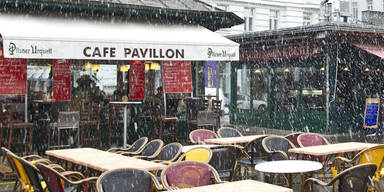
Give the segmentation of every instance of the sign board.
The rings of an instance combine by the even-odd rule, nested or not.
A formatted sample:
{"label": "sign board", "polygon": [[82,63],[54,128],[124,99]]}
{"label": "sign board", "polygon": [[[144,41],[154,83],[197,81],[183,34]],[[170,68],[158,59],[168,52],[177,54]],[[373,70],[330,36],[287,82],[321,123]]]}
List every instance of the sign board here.
{"label": "sign board", "polygon": [[143,100],[145,96],[145,65],[144,61],[132,61],[131,63],[130,61],[129,78],[129,99],[133,100],[138,99]]}
{"label": "sign board", "polygon": [[205,64],[205,87],[208,88],[216,88],[216,61],[207,61]]}
{"label": "sign board", "polygon": [[3,40],[5,48],[4,54],[6,58],[19,58],[52,59],[64,59],[109,60],[177,60],[181,61],[186,60],[200,61],[198,60],[213,61],[237,61],[239,58],[239,51],[238,46],[234,46],[230,47],[226,46],[211,46],[207,45],[203,46],[193,44],[189,45],[177,45],[152,43],[150,44],[142,44],[135,42],[116,43],[102,42],[70,41],[27,40],[11,39],[4,38]]}
{"label": "sign board", "polygon": [[26,94],[27,76],[27,60],[25,59],[12,59],[4,58],[2,48],[0,48],[0,95],[22,95]]}
{"label": "sign board", "polygon": [[320,56],[322,52],[322,45],[319,41],[314,43],[304,44],[296,44],[276,46],[263,46],[259,48],[243,49],[240,54],[240,61],[262,61],[271,60],[286,59],[290,59],[306,57],[313,57]]}
{"label": "sign board", "polygon": [[366,101],[364,117],[364,128],[378,128],[379,121],[378,123],[379,116],[380,104],[380,99],[376,98],[367,98]]}
{"label": "sign board", "polygon": [[53,99],[57,101],[67,101],[71,99],[71,73],[70,60],[62,60],[55,59],[53,60],[52,75],[52,85]]}
{"label": "sign board", "polygon": [[162,64],[162,72],[163,84],[164,92],[167,93],[188,93],[192,92],[191,66],[191,62],[189,61],[163,61]]}

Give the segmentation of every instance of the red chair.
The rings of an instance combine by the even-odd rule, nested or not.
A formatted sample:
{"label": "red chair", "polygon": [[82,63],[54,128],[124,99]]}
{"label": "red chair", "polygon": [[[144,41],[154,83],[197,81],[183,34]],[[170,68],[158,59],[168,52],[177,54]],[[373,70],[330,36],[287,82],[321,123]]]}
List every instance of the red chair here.
{"label": "red chair", "polygon": [[326,138],[325,139],[322,135],[315,133],[303,133],[298,136],[297,140],[300,147],[316,146],[321,145],[328,145],[329,143]]}
{"label": "red chair", "polygon": [[213,174],[213,180],[217,183],[223,183],[220,178],[216,170],[210,165],[206,163],[194,161],[184,161],[180,162],[177,162],[173,164],[166,167],[161,173],[161,181],[165,189],[170,190],[181,188],[188,188],[208,185],[211,184],[211,177]]}
{"label": "red chair", "polygon": [[204,129],[197,129],[191,132],[190,132],[189,136],[190,140],[193,144],[197,144],[202,143],[204,144],[204,141],[205,139],[218,138],[217,134],[214,132],[210,130]]}
{"label": "red chair", "polygon": [[300,147],[300,145],[298,143],[298,136],[304,133],[302,132],[293,132],[295,133],[291,133],[285,136],[284,137],[290,141],[296,146],[294,147]]}

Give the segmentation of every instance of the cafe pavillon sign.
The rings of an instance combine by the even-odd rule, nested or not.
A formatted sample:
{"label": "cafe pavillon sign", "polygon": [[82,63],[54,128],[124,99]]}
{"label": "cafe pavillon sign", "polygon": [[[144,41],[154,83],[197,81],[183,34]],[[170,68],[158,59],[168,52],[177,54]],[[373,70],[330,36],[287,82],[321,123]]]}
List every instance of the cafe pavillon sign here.
{"label": "cafe pavillon sign", "polygon": [[70,59],[115,60],[179,60],[186,61],[184,60],[225,61],[239,60],[239,49],[235,46],[222,46],[214,45],[210,46],[204,45],[171,45],[164,44],[160,45],[152,44],[116,43],[100,42],[102,43],[94,42],[43,40],[20,40],[4,39],[4,57],[9,58],[52,59]]}

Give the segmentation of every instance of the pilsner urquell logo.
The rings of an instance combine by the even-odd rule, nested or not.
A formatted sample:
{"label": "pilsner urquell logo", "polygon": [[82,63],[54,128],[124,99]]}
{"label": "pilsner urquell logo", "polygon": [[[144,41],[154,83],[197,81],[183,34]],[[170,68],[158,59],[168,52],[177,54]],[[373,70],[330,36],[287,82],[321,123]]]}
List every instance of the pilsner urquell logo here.
{"label": "pilsner urquell logo", "polygon": [[13,55],[16,49],[16,45],[15,44],[11,42],[9,45],[9,54],[12,55]]}
{"label": "pilsner urquell logo", "polygon": [[208,48],[208,53],[207,51],[208,57],[208,58],[212,58],[211,57],[213,53],[212,49],[210,48]]}

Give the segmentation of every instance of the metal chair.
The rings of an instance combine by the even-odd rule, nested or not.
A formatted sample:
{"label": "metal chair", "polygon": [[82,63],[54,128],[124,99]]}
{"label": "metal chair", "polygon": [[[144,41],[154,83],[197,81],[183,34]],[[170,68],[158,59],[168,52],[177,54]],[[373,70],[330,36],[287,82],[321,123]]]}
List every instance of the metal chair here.
{"label": "metal chair", "polygon": [[181,144],[177,142],[173,142],[168,144],[163,147],[162,148],[160,153],[157,157],[157,159],[153,160],[154,162],[167,164],[175,161],[180,155],[182,151],[182,146]]}
{"label": "metal chair", "polygon": [[159,139],[155,139],[147,143],[144,147],[144,148],[140,154],[133,155],[132,153],[128,152],[123,152],[119,153],[119,154],[131,156],[136,158],[145,159],[153,159],[157,157],[161,151],[162,146],[164,145],[163,141]]}
{"label": "metal chair", "polygon": [[217,146],[210,148],[212,152],[212,157],[210,161],[209,162],[210,165],[215,168],[218,173],[220,178],[224,180],[232,181],[233,177],[236,173],[235,174],[237,164],[237,160],[242,154],[242,152],[240,147],[235,145],[229,145],[225,146]]}
{"label": "metal chair", "polygon": [[339,172],[349,167],[356,165],[368,163],[372,163],[376,164],[377,168],[377,170],[375,173],[374,177],[372,178],[376,185],[377,191],[381,192],[382,190],[383,192],[381,185],[381,181],[384,177],[383,161],[384,159],[384,146],[382,143],[381,145],[375,146],[361,151],[357,154],[351,159],[347,159],[343,157],[336,157],[332,162],[332,170],[333,176],[336,176],[338,172]]}
{"label": "metal chair", "polygon": [[228,127],[222,127],[218,129],[217,134],[218,136],[222,138],[229,137],[238,137],[243,136],[240,131],[234,128]]}
{"label": "metal chair", "polygon": [[121,169],[116,169],[104,172],[97,180],[96,185],[98,192],[118,192],[133,191],[148,192],[152,192],[152,186],[154,185],[157,190],[162,190],[162,188],[156,177],[151,173],[147,171],[143,170],[134,169],[128,168],[119,168]]}
{"label": "metal chair", "polygon": [[[57,122],[51,125],[52,130],[53,129],[51,134],[49,134],[48,143],[48,148],[56,148],[71,147],[74,142],[69,140],[67,144],[62,144],[61,132],[64,130],[71,131],[76,131],[75,136],[76,138],[77,136],[77,145],[80,146],[80,129],[79,125],[80,121],[80,112],[78,111],[72,111],[70,112],[59,112],[58,118]],[[56,145],[52,145],[51,142],[52,136],[55,137],[55,132],[57,132],[57,141]],[[73,138],[71,137],[66,137],[66,139]]]}
{"label": "metal chair", "polygon": [[190,141],[194,144],[204,143],[204,141],[205,139],[216,138],[218,137],[215,132],[212,131],[207,129],[197,129],[193,131],[189,134]]}
{"label": "metal chair", "polygon": [[207,163],[211,160],[212,156],[212,151],[208,148],[202,147],[199,147],[192,149],[188,151],[181,155],[177,161],[197,161]]}
{"label": "metal chair", "polygon": [[127,148],[111,148],[106,151],[110,152],[119,153],[124,152],[128,152],[132,154],[137,154],[141,153],[148,141],[148,138],[146,137],[142,137],[138,139]]}
{"label": "metal chair", "polygon": [[284,160],[291,159],[291,154],[287,151],[292,148],[295,148],[294,144],[292,143],[287,139],[283,137],[279,136],[266,136],[262,141],[262,145],[265,151],[267,152],[268,156],[268,160]]}
{"label": "metal chair", "polygon": [[316,146],[319,145],[327,145],[329,144],[328,140],[321,135],[316,133],[303,133],[298,136],[297,141],[300,147]]}
{"label": "metal chair", "polygon": [[[334,177],[330,182],[326,183],[318,179],[314,178],[310,178],[305,181],[304,186],[304,191],[309,192],[320,191],[314,186],[319,186],[324,188],[329,186],[333,186],[333,191],[342,192],[364,192],[368,190],[369,185],[370,181],[370,177],[374,176],[377,168],[376,164],[370,163],[366,163],[349,168],[343,171]],[[336,182],[338,182],[337,188],[336,186]]]}
{"label": "metal chair", "polygon": [[[37,162],[36,166],[39,170],[43,178],[47,185],[48,190],[53,192],[63,192],[69,190],[81,189],[84,192],[86,192],[90,185],[96,183],[97,177],[93,177],[85,178],[84,177],[81,173],[77,172],[65,173],[60,173],[56,170],[53,168],[43,164]],[[76,178],[78,179],[73,179]]]}
{"label": "metal chair", "polygon": [[220,178],[216,170],[210,165],[206,163],[194,161],[184,161],[182,162],[177,162],[166,167],[161,173],[161,181],[165,189],[170,190],[181,188],[188,188],[208,185],[211,184],[211,178],[212,174],[214,179],[213,179],[215,183],[223,183]]}
{"label": "metal chair", "polygon": [[214,131],[215,130],[217,130],[214,128],[218,127],[217,118],[217,113],[214,111],[210,111],[204,110],[202,111],[198,111],[197,116],[197,127],[199,128],[203,127],[207,128],[212,127]]}
{"label": "metal chair", "polygon": [[293,132],[295,133],[291,133],[284,136],[285,138],[292,142],[295,146],[296,147],[300,147],[300,145],[298,143],[298,136],[304,133],[302,132]]}

